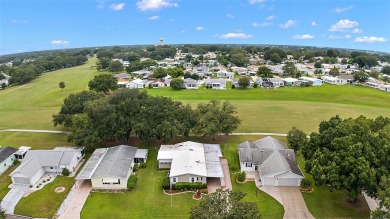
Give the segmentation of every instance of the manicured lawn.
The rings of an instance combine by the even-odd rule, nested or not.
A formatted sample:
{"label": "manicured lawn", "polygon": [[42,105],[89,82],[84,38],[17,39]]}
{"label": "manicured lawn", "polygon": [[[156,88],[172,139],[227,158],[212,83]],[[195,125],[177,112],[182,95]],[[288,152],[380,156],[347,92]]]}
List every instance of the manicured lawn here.
{"label": "manicured lawn", "polygon": [[362,195],[356,204],[352,205],[346,201],[346,192],[342,190],[331,192],[327,186],[314,186],[314,182],[311,176],[305,172],[304,167],[304,159],[298,154],[297,159],[302,171],[307,179],[311,179],[314,190],[314,192],[310,193],[303,193],[304,200],[309,210],[315,218],[370,218],[370,212],[369,208],[365,200]]}
{"label": "manicured lawn", "polygon": [[[61,127],[54,128],[52,124],[52,115],[58,112],[64,98],[66,98],[69,94],[88,89],[88,81],[99,73],[95,70],[91,70],[88,68],[96,63],[97,59],[92,57],[86,64],[79,66],[46,73],[28,84],[20,86],[10,87],[0,92],[0,101],[1,99],[0,110],[1,118],[0,129],[20,128],[35,129],[61,129]],[[66,86],[62,91],[58,85],[60,81],[64,81]]]}
{"label": "manicured lawn", "polygon": [[21,146],[29,146],[35,149],[51,149],[57,146],[71,146],[74,144],[66,141],[67,135],[63,134],[41,133],[37,133],[15,132],[0,132],[0,145],[5,146],[9,146],[17,148]]}
{"label": "manicured lawn", "polygon": [[[43,188],[33,193],[26,197],[21,199],[15,208],[15,214],[23,215],[38,218],[50,218],[54,215],[61,204],[69,192],[74,183],[74,177],[67,177],[57,176],[55,180],[47,185]],[[58,187],[65,187],[65,191],[61,193],[57,193],[53,190]]]}
{"label": "manicured lawn", "polygon": [[10,168],[6,171],[0,176],[0,200],[2,200],[6,195],[10,189],[8,187],[12,182],[11,177],[10,179],[9,174],[14,170],[15,170],[18,165]]}

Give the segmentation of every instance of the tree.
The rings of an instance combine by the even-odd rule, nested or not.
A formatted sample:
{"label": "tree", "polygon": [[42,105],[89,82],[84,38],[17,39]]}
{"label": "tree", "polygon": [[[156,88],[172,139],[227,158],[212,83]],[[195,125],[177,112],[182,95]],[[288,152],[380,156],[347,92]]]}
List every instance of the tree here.
{"label": "tree", "polygon": [[295,128],[297,127],[292,127],[291,131],[290,129],[287,135],[287,139],[290,146],[294,149],[295,153],[297,153],[299,149],[307,143],[307,141],[306,132],[305,134],[302,130]]}
{"label": "tree", "polygon": [[72,126],[72,117],[77,114],[80,114],[84,112],[84,108],[87,102],[97,99],[102,98],[104,95],[90,91],[82,91],[82,92],[71,94],[66,98],[64,100],[59,113],[52,116],[53,118],[53,122],[54,126],[61,125],[62,125],[69,128]]}
{"label": "tree", "polygon": [[101,57],[97,63],[96,62],[97,66],[97,70],[103,70],[108,68],[111,62],[111,59],[106,57],[102,57],[102,59]]}
{"label": "tree", "polygon": [[194,132],[199,135],[204,136],[211,136],[214,141],[216,135],[220,133],[227,135],[232,132],[241,124],[241,120],[235,115],[237,112],[236,108],[228,102],[226,101],[222,103],[218,100],[212,100],[208,103],[199,103],[195,111],[197,115],[198,121],[195,127]]}
{"label": "tree", "polygon": [[67,168],[63,168],[61,173],[62,173],[63,176],[69,176],[70,173],[68,169]]}
{"label": "tree", "polygon": [[243,202],[242,199],[247,195],[239,190],[232,191],[228,190],[223,191],[219,189],[216,192],[204,197],[197,206],[191,208],[190,213],[190,219],[207,219],[211,218],[226,219],[235,218],[250,219],[261,218],[260,213],[256,203],[252,202]]}
{"label": "tree", "polygon": [[84,147],[88,150],[92,150],[96,144],[102,140],[99,136],[97,132],[93,126],[91,119],[85,114],[77,114],[72,117],[72,121],[71,132],[68,136],[67,139],[69,142],[73,142],[76,146],[80,146]]}
{"label": "tree", "polygon": [[60,83],[59,81],[59,88],[61,88],[63,90],[65,87],[65,82],[61,81]]}
{"label": "tree", "polygon": [[178,90],[183,89],[184,83],[184,81],[183,80],[178,78],[175,78],[171,80],[170,85],[173,88],[171,89]]}
{"label": "tree", "polygon": [[374,69],[372,70],[371,71],[369,74],[370,77],[377,79],[379,78],[379,72]]}
{"label": "tree", "polygon": [[309,142],[302,147],[301,151],[306,161],[305,166],[306,171],[312,175],[316,185],[322,185],[327,184],[331,190],[338,190],[342,189],[347,191],[347,199],[351,202],[355,202],[363,190],[371,197],[376,197],[380,188],[379,184],[381,177],[390,175],[390,160],[383,154],[389,154],[390,140],[390,118],[379,117],[374,120],[361,116],[355,119],[350,118],[342,120],[338,115],[327,121],[320,122],[319,133],[311,133]]}
{"label": "tree", "polygon": [[285,62],[285,64],[282,68],[282,69],[284,73],[284,75],[291,77],[296,78],[300,77],[300,74],[297,68],[293,62]]}
{"label": "tree", "polygon": [[335,67],[331,69],[330,68],[329,75],[330,75],[334,77],[339,76],[339,69]]}
{"label": "tree", "polygon": [[250,85],[250,79],[251,81],[250,77],[240,77],[238,81],[238,83],[240,87],[245,89],[246,88]]}
{"label": "tree", "polygon": [[320,62],[315,62],[314,67],[317,68],[321,68],[322,63]]}
{"label": "tree", "polygon": [[322,70],[320,69],[316,69],[314,72],[314,74],[319,75],[323,74]]}
{"label": "tree", "polygon": [[271,78],[273,77],[272,72],[272,70],[266,66],[264,65],[260,67],[259,66],[257,73],[258,76],[261,77],[267,78]]}
{"label": "tree", "polygon": [[381,189],[379,190],[378,194],[378,198],[380,201],[380,205],[381,209],[378,209],[372,212],[371,213],[371,218],[376,219],[386,219],[390,218],[390,211],[385,211],[384,208],[389,209],[390,209],[390,176],[388,177],[382,177],[380,184]]}
{"label": "tree", "polygon": [[358,81],[359,83],[363,83],[367,81],[368,80],[368,76],[363,70],[359,70],[361,71],[356,72],[353,74],[354,80]]}
{"label": "tree", "polygon": [[157,68],[153,71],[153,77],[156,78],[163,78],[167,76],[167,72],[166,69],[165,69],[161,67]]}
{"label": "tree", "polygon": [[274,64],[281,63],[282,61],[282,59],[278,53],[273,53],[272,55],[271,53],[270,60],[270,61],[274,63]]}
{"label": "tree", "polygon": [[381,73],[388,75],[390,75],[390,66],[384,66],[381,71]]}
{"label": "tree", "polygon": [[123,65],[119,60],[115,60],[115,61],[110,62],[108,69],[111,72],[118,72],[123,70]]}
{"label": "tree", "polygon": [[2,83],[1,86],[2,89],[4,89],[8,86],[7,85],[6,83]]}
{"label": "tree", "polygon": [[108,93],[109,91],[113,91],[117,89],[118,88],[117,83],[117,79],[111,75],[109,74],[102,74],[94,77],[94,79],[90,80],[88,84],[89,88],[94,91]]}
{"label": "tree", "polygon": [[245,66],[249,64],[249,58],[247,56],[246,51],[244,52],[236,52],[230,55],[230,57],[229,61],[235,65],[241,67]]}

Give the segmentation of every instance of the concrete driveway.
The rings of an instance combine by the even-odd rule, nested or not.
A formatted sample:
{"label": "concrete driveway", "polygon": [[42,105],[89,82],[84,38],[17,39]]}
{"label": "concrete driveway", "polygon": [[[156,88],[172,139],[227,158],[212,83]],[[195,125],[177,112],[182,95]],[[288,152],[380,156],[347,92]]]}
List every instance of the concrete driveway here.
{"label": "concrete driveway", "polygon": [[296,218],[301,219],[306,219],[310,218],[310,219],[314,218],[308,210],[307,207],[300,190],[299,191],[299,187],[277,187],[279,191],[283,206],[285,211],[283,219],[288,219]]}
{"label": "concrete driveway", "polygon": [[13,185],[13,186],[11,189],[3,199],[1,203],[1,206],[3,210],[4,210],[6,214],[14,214],[14,210],[17,204],[23,196],[28,190],[29,189],[29,185]]}
{"label": "concrete driveway", "polygon": [[57,218],[62,219],[80,219],[80,214],[83,207],[89,195],[92,188],[91,181],[89,180],[85,180],[85,182],[78,188],[75,187],[77,186],[73,186],[72,190],[74,193],[74,195],[70,201],[63,214],[62,214]]}

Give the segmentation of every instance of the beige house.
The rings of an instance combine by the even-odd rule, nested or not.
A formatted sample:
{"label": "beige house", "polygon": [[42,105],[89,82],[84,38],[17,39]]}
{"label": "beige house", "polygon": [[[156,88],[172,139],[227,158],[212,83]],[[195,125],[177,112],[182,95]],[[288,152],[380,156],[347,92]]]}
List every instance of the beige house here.
{"label": "beige house", "polygon": [[113,147],[96,149],[76,178],[76,186],[80,186],[85,181],[91,180],[92,188],[97,189],[126,189],[128,179],[133,172],[134,163],[139,163],[146,162],[148,151],[147,149],[137,149],[136,147],[123,145]]}
{"label": "beige house", "polygon": [[161,145],[157,157],[159,169],[170,169],[169,176],[171,184],[174,184],[178,182],[198,182],[207,183],[207,181],[211,179],[220,181],[222,187],[225,185],[224,177],[221,164],[222,155],[219,144],[206,144],[189,141],[171,145]]}

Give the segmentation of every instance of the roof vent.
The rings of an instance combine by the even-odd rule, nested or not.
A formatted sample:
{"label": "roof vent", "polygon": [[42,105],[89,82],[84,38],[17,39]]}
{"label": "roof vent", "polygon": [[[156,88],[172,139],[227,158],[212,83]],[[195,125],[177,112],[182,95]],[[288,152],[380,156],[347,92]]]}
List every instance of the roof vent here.
{"label": "roof vent", "polygon": [[193,151],[193,149],[188,149],[191,151]]}

